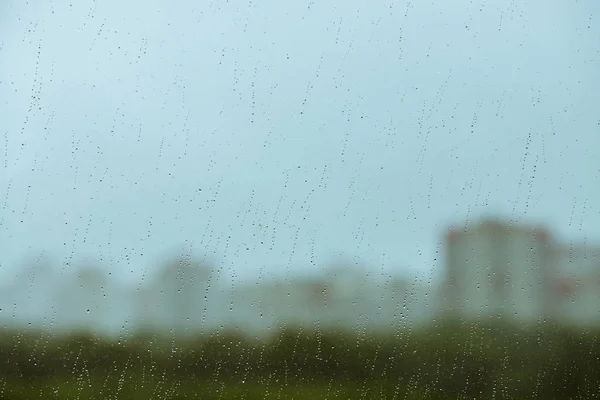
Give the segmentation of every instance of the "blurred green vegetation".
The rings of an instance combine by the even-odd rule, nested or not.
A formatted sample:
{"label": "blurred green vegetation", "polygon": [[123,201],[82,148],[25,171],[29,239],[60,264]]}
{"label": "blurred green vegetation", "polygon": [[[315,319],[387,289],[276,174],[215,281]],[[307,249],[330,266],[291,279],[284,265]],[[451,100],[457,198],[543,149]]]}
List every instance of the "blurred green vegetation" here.
{"label": "blurred green vegetation", "polygon": [[289,327],[267,340],[248,338],[236,332],[219,332],[184,340],[158,336],[148,332],[120,340],[111,341],[85,333],[59,337],[46,333],[3,332],[0,336],[0,399],[189,399],[315,399],[319,398],[362,399],[447,399],[451,398],[540,399],[591,398],[600,397],[600,331],[578,330],[547,324],[524,328],[502,324],[445,322],[422,330],[404,330],[377,335],[354,332],[323,332]]}

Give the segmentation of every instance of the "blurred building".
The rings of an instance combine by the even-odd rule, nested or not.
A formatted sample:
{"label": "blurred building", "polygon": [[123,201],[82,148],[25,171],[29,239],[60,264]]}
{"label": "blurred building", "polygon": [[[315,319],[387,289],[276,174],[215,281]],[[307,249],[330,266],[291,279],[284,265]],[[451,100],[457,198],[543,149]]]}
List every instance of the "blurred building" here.
{"label": "blurred building", "polygon": [[152,331],[156,331],[160,329],[160,321],[158,317],[165,310],[161,310],[161,304],[160,300],[161,296],[160,289],[150,281],[150,283],[144,282],[144,284],[139,285],[136,289],[132,291],[131,301],[132,303],[130,306],[132,310],[133,318],[133,322],[137,330]]}
{"label": "blurred building", "polygon": [[554,253],[555,265],[551,290],[551,300],[552,314],[557,320],[576,325],[589,325],[600,324],[600,248],[583,245],[562,245],[555,245]]}
{"label": "blurred building", "polygon": [[445,312],[468,319],[480,319],[502,317],[514,318],[526,322],[532,322],[545,317],[549,312],[547,286],[552,270],[552,248],[549,235],[543,228],[516,225],[490,220],[484,220],[478,224],[460,229],[450,229],[446,238],[446,263]]}
{"label": "blurred building", "polygon": [[166,263],[161,267],[157,276],[138,287],[133,297],[133,312],[136,327],[142,329],[167,330],[179,335],[199,330],[204,322],[202,309],[206,308],[208,293],[213,275],[212,269],[197,261],[186,256],[181,256]]}
{"label": "blurred building", "polygon": [[309,328],[319,321],[327,304],[327,289],[324,283],[314,279],[289,279],[241,284],[233,288],[229,305],[230,309],[224,322],[227,325],[255,335],[267,335],[275,331],[278,327],[291,325]]}
{"label": "blurred building", "polygon": [[472,226],[449,230],[446,237],[446,253],[445,282],[442,295],[442,312],[446,315],[468,319],[504,318],[526,323],[551,319],[562,323],[577,324],[600,324],[600,249],[593,249],[583,246],[564,246],[552,238],[547,230],[538,226],[529,226],[493,220],[484,220]]}
{"label": "blurred building", "polygon": [[97,330],[107,325],[116,299],[106,293],[107,277],[99,268],[83,267],[77,269],[75,274],[68,276],[61,280],[55,288],[54,302],[56,306],[56,316],[57,326],[61,329],[74,329]]}
{"label": "blurred building", "polygon": [[266,335],[280,328],[291,327],[301,327],[305,329],[338,330],[388,331],[395,328],[430,320],[433,315],[427,307],[427,287],[417,280],[410,281],[402,278],[391,278],[385,282],[378,282],[370,277],[367,270],[353,266],[337,266],[328,270],[321,276],[291,278],[279,281],[257,282],[236,287],[231,299],[229,316],[225,323],[256,335]]}
{"label": "blurred building", "polygon": [[51,261],[42,254],[34,259],[27,260],[17,272],[12,281],[8,285],[0,287],[0,316],[5,324],[8,321],[19,326],[29,326],[35,328],[49,328],[54,322],[54,310],[52,301],[56,284],[57,284],[56,274],[51,265]]}

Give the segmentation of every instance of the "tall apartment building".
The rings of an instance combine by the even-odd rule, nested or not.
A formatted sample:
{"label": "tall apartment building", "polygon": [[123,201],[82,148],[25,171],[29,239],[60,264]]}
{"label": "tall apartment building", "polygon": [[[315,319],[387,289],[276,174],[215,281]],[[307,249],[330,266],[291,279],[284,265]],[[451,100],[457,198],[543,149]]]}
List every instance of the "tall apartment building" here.
{"label": "tall apartment building", "polygon": [[550,314],[548,289],[553,267],[553,249],[549,233],[541,227],[533,227],[503,223],[493,220],[484,220],[476,225],[458,229],[449,229],[446,240],[446,282],[443,296],[445,305],[444,312],[468,319],[482,319],[498,317],[507,317],[526,322],[533,322]]}
{"label": "tall apartment building", "polygon": [[547,319],[573,325],[600,325],[600,248],[584,245],[566,245],[552,239],[548,231],[540,227],[519,225],[491,220],[485,220],[473,226],[449,230],[446,239],[446,273],[442,296],[442,313],[466,319],[485,319],[502,317],[523,322],[535,322]]}

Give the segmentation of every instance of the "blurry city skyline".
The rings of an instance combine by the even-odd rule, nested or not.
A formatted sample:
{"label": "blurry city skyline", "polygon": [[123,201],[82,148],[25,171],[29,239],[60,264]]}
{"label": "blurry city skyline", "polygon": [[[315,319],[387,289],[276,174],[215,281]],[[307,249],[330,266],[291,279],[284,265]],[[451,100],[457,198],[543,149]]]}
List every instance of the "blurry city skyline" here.
{"label": "blurry city skyline", "polygon": [[301,273],[275,276],[267,274],[236,283],[230,281],[219,262],[190,253],[175,253],[156,261],[156,268],[137,282],[130,282],[108,272],[98,263],[76,263],[67,268],[52,263],[50,259],[39,257],[19,270],[12,282],[4,281],[0,288],[0,323],[62,331],[82,329],[122,335],[145,329],[190,334],[222,328],[263,335],[288,324],[350,329],[360,325],[371,331],[386,331],[431,323],[437,318],[454,317],[478,320],[502,315],[506,318],[528,324],[548,319],[579,326],[600,325],[600,243],[565,241],[541,223],[530,224],[486,215],[447,227],[440,240],[442,246],[440,266],[432,276],[411,276],[400,270],[395,273],[385,273],[375,265],[354,263],[350,258],[333,259],[316,274],[312,270]]}

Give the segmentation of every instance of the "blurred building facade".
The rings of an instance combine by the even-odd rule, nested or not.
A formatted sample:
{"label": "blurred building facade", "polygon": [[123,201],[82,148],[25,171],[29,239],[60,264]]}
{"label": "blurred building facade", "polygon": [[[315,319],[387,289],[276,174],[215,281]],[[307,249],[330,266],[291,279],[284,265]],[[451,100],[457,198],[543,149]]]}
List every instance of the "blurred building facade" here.
{"label": "blurred building facade", "polygon": [[446,236],[445,282],[443,287],[441,312],[448,316],[472,319],[504,318],[526,323],[548,320],[577,325],[600,324],[600,249],[592,249],[585,246],[566,246],[553,238],[545,228],[538,226],[528,226],[487,219],[470,226],[449,229]]}

